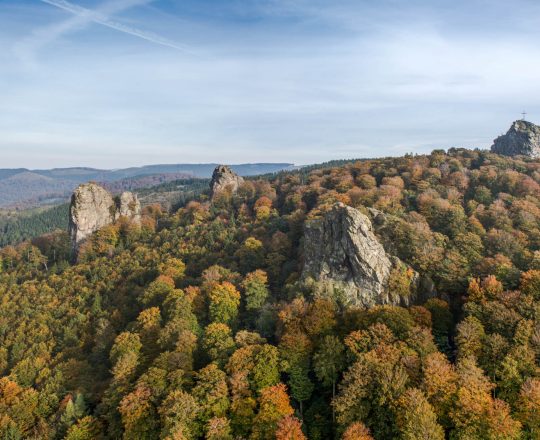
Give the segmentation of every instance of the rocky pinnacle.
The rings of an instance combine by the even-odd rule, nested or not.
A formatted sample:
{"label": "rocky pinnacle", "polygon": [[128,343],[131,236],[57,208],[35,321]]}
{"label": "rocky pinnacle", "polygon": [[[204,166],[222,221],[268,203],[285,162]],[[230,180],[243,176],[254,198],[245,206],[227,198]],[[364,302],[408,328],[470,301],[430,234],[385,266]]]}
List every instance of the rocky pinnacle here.
{"label": "rocky pinnacle", "polygon": [[129,192],[124,192],[116,199],[106,190],[100,186],[94,183],[86,183],[78,186],[72,195],[70,208],[69,221],[69,232],[74,250],[76,250],[83,241],[94,232],[105,226],[111,224],[117,220],[122,216],[129,218],[135,222],[140,222],[141,216],[141,207],[137,196]]}
{"label": "rocky pinnacle", "polygon": [[220,165],[215,168],[213,173],[210,185],[211,193],[211,198],[213,199],[219,194],[229,190],[231,194],[236,193],[239,187],[244,181],[244,179],[231,170],[231,168],[225,165]]}
{"label": "rocky pinnacle", "polygon": [[495,140],[490,150],[494,153],[510,156],[523,155],[533,158],[540,158],[540,127],[530,122],[523,120],[517,120],[512,125],[506,134],[500,136]]}

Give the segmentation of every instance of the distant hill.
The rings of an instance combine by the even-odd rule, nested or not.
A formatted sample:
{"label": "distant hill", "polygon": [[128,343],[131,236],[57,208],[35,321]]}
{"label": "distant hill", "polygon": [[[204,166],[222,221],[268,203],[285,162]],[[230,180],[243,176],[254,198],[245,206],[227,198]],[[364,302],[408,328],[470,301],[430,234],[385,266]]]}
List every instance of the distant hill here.
{"label": "distant hill", "polygon": [[[46,170],[12,169],[0,169],[0,208],[25,209],[42,206],[59,204],[66,200],[77,185],[90,181],[102,182],[112,191],[132,190],[185,178],[209,178],[217,164],[161,164],[112,170],[106,170],[80,167],[68,168],[58,168]],[[232,169],[239,174],[245,176],[273,173],[286,169],[291,169],[294,165],[287,163],[256,163],[231,165]]]}

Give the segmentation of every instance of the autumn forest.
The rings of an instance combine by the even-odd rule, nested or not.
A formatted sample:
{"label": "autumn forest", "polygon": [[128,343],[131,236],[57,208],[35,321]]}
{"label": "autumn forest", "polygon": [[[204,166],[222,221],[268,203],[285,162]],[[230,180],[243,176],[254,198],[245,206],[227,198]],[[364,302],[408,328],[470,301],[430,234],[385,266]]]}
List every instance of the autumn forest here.
{"label": "autumn forest", "polygon": [[[0,439],[253,440],[384,440],[511,440],[540,438],[540,161],[523,157],[511,158],[479,150],[453,149],[403,157],[331,163],[245,179],[235,191],[224,191],[212,200],[206,191],[170,213],[155,203],[144,207],[139,225],[123,218],[98,230],[81,245],[75,260],[66,231],[58,231],[0,249]],[[386,250],[433,283],[434,295],[406,306],[381,303],[369,308],[351,305],[328,283],[302,277],[306,223],[325,215],[338,202],[372,217],[372,207],[386,215],[385,228],[374,230]],[[389,288],[404,293],[407,277],[394,279]]]}

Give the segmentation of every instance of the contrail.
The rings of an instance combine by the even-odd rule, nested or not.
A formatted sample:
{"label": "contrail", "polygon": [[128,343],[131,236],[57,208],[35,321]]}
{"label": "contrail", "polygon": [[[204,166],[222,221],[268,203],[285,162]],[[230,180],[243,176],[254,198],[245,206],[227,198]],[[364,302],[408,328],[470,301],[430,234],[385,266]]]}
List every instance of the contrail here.
{"label": "contrail", "polygon": [[145,40],[153,43],[189,53],[193,53],[186,47],[178,44],[172,41],[162,37],[156,34],[128,26],[110,19],[107,15],[97,11],[93,11],[69,2],[65,0],[39,0],[45,3],[51,5],[69,12],[84,19],[107,27]]}

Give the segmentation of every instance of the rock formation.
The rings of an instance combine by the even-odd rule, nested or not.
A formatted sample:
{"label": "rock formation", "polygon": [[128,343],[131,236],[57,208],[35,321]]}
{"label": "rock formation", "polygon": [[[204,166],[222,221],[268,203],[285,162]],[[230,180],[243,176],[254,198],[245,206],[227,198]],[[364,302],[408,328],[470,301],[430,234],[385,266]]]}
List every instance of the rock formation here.
{"label": "rock formation", "polygon": [[120,197],[116,199],[106,190],[100,186],[94,183],[87,183],[79,186],[74,192],[71,199],[69,223],[69,232],[75,251],[83,241],[94,232],[107,225],[111,224],[121,216],[127,217],[136,222],[140,222],[141,214],[141,207],[139,202],[137,196],[129,192],[122,193]]}
{"label": "rock formation", "polygon": [[320,282],[331,284],[343,294],[342,300],[347,304],[368,307],[378,304],[409,305],[420,299],[420,278],[418,274],[396,257],[388,255],[374,233],[369,218],[358,210],[338,203],[321,218],[306,222],[304,240],[304,267],[302,275],[303,280],[310,278]]}
{"label": "rock formation", "polygon": [[139,201],[137,195],[130,192],[124,192],[120,195],[115,216],[115,220],[122,216],[132,219],[135,223],[140,223],[141,217],[141,206]]}
{"label": "rock formation", "polygon": [[530,122],[523,120],[519,120],[514,122],[506,134],[500,136],[495,140],[490,150],[494,153],[510,156],[523,155],[535,158],[540,158],[540,127]]}
{"label": "rock formation", "polygon": [[232,171],[231,168],[225,165],[220,165],[215,168],[213,173],[210,185],[211,191],[211,198],[213,199],[220,193],[224,191],[229,191],[233,194],[236,193],[239,187],[244,181],[244,179]]}

